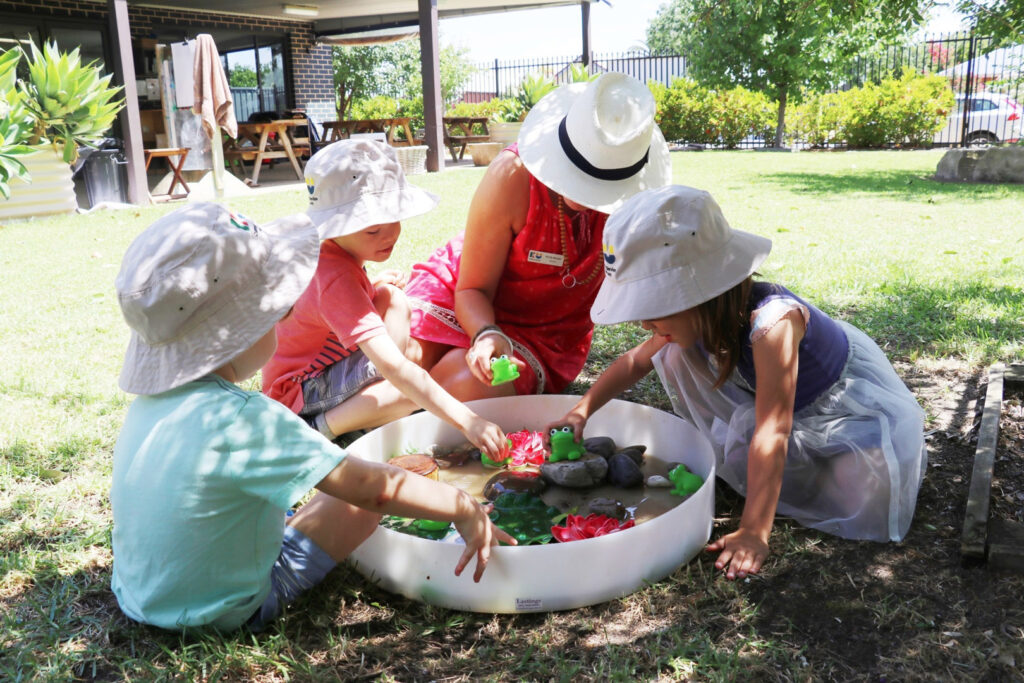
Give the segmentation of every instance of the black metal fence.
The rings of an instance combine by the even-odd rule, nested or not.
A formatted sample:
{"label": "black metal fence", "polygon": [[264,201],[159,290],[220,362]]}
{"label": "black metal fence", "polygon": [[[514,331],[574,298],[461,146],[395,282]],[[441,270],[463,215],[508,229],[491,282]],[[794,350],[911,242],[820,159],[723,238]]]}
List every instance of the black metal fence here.
{"label": "black metal fence", "polygon": [[[948,77],[958,104],[946,124],[935,136],[934,145],[941,146],[1012,142],[1023,139],[1024,107],[1020,104],[1024,97],[1024,45],[994,49],[992,39],[970,33],[957,33],[921,37],[907,43],[890,46],[858,58],[845,73],[836,73],[832,91],[844,90],[912,70],[921,73],[935,73]],[[462,95],[462,101],[477,102],[514,95],[527,75],[544,75],[560,82],[569,81],[573,64],[582,64],[581,57],[552,57],[531,59],[501,60],[478,64]],[[681,55],[651,55],[639,53],[594,53],[590,71],[611,71],[629,74],[644,82],[654,80],[669,85],[674,79],[688,76],[687,59]],[[758,146],[771,141],[750,140],[745,146]]]}

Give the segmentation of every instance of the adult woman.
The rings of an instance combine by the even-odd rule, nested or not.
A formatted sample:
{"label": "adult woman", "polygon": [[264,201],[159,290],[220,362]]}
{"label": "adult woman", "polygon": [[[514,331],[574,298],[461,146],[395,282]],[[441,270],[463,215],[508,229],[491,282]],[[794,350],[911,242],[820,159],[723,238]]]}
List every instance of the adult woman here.
{"label": "adult woman", "polygon": [[[648,88],[629,76],[607,73],[588,83],[562,86],[539,102],[524,120],[518,143],[497,155],[473,196],[464,233],[436,251],[427,262],[415,265],[406,293],[412,307],[413,356],[453,395],[463,400],[502,395],[560,391],[580,372],[589,351],[593,327],[588,311],[603,278],[601,238],[606,215],[635,192],[667,184],[672,176],[667,146],[654,121],[655,105]],[[490,360],[503,354],[515,359],[521,375],[514,383],[491,387]]]}

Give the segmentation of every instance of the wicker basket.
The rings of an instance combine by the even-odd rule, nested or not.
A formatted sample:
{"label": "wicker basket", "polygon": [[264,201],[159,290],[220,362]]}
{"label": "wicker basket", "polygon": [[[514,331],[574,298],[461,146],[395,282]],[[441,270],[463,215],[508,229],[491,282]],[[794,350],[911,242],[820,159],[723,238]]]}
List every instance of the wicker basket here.
{"label": "wicker basket", "polygon": [[426,155],[428,148],[425,144],[420,146],[396,147],[394,149],[405,174],[410,175],[421,174],[426,172]]}
{"label": "wicker basket", "polygon": [[467,150],[470,154],[473,160],[475,166],[485,166],[489,165],[497,155],[506,145],[500,142],[486,142],[484,143],[472,143],[467,146]]}

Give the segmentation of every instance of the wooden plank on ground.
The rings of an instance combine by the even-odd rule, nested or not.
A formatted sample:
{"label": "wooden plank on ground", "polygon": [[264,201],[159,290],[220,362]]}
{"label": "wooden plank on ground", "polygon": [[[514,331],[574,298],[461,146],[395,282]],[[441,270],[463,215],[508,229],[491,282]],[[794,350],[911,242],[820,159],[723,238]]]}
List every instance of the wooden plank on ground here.
{"label": "wooden plank on ground", "polygon": [[1024,572],[1024,524],[1015,521],[994,519],[989,527],[988,564],[993,568],[1013,570],[1019,572]]}
{"label": "wooden plank on ground", "polygon": [[1014,389],[1024,389],[1024,364],[1011,364],[1006,370],[1004,374],[1004,381],[1007,388]]}
{"label": "wooden plank on ground", "polygon": [[999,421],[1002,403],[1005,366],[1001,362],[989,367],[988,383],[969,490],[961,542],[961,555],[984,560],[986,553],[988,518],[991,485],[999,428]]}

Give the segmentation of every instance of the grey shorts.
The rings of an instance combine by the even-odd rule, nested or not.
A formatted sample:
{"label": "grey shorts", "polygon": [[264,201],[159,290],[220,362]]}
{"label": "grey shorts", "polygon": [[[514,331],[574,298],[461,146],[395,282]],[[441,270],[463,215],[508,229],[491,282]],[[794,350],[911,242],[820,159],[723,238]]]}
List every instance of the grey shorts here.
{"label": "grey shorts", "polygon": [[302,384],[304,406],[298,414],[327,438],[333,440],[337,437],[328,427],[325,416],[326,412],[340,405],[367,386],[384,379],[375,366],[361,350],[356,350],[354,353],[327,367],[324,372],[317,376],[306,380]]}
{"label": "grey shorts", "polygon": [[291,603],[307,590],[321,582],[328,572],[336,566],[334,559],[309,538],[291,526],[285,526],[281,550],[279,556],[271,570],[271,590],[259,609],[256,610],[245,625],[250,631],[257,632],[261,631],[272,621],[278,617],[287,605]]}

